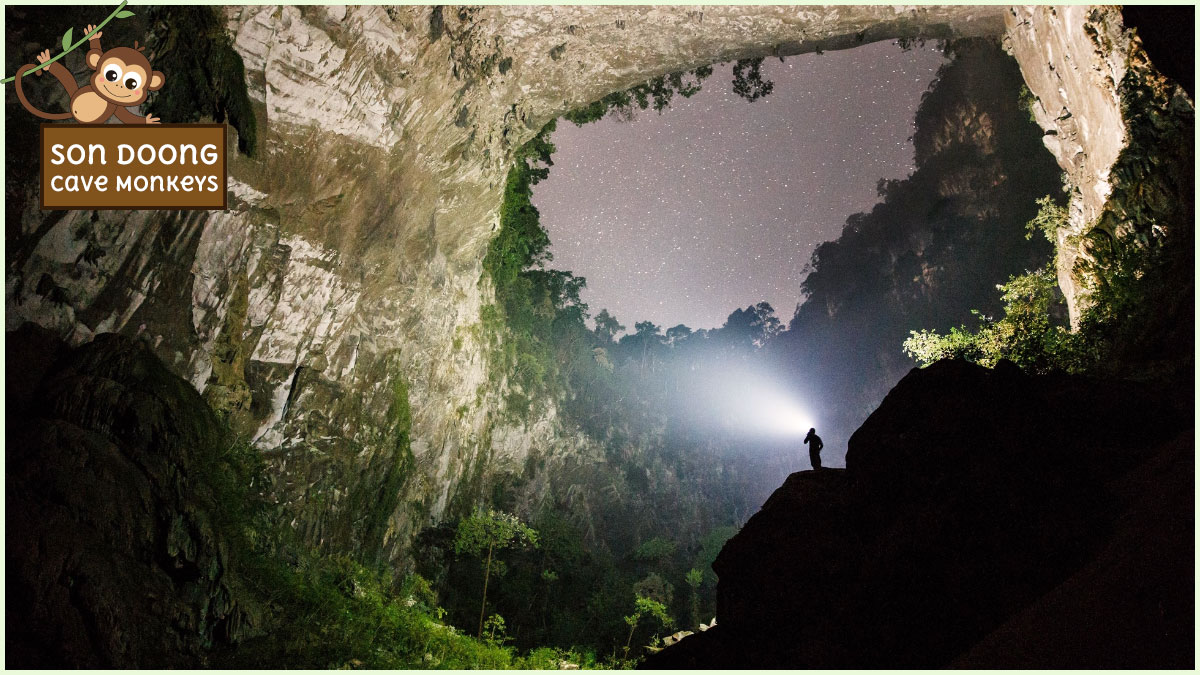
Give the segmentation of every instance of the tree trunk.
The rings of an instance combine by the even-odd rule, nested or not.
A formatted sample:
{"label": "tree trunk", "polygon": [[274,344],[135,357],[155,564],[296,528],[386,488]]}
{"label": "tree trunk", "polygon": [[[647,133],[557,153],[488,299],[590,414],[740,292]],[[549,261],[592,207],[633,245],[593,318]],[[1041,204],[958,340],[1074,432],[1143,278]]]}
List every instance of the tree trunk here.
{"label": "tree trunk", "polygon": [[483,597],[481,605],[481,611],[479,621],[479,625],[477,637],[481,639],[485,612],[487,590],[490,573],[490,564],[492,559],[493,545],[489,544],[487,561],[485,568],[485,580],[483,590]]}

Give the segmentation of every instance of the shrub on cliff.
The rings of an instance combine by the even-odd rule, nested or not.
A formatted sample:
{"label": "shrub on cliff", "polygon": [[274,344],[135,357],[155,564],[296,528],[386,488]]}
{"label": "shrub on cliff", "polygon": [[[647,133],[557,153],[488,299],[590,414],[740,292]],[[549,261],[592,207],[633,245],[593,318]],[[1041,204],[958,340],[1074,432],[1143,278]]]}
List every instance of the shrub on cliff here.
{"label": "shrub on cliff", "polygon": [[1057,292],[1055,272],[1051,265],[1041,270],[1010,278],[1008,283],[997,286],[1004,304],[1004,316],[998,321],[974,312],[981,320],[981,326],[973,332],[965,326],[954,328],[944,335],[929,330],[913,331],[903,345],[904,352],[923,366],[945,358],[961,358],[991,368],[1004,358],[1028,370],[1039,372],[1058,370],[1077,372],[1087,369],[1093,358],[1088,351],[1083,337],[1052,321],[1052,306],[1063,303]]}

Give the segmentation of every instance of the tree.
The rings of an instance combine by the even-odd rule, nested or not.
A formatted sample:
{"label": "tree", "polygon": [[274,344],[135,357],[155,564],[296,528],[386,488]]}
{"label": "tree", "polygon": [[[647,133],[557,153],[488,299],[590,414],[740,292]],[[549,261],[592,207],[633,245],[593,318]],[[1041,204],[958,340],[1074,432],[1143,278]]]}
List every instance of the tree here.
{"label": "tree", "polygon": [[637,596],[651,599],[666,606],[672,604],[674,587],[658,574],[654,572],[650,572],[645,578],[637,582],[633,586],[633,590]]}
{"label": "tree", "polygon": [[663,338],[661,331],[661,327],[650,321],[643,321],[635,323],[635,339],[642,345],[641,369],[644,373],[647,355],[651,353],[651,345],[661,345]]}
{"label": "tree", "polygon": [[537,548],[537,532],[523,523],[515,516],[507,513],[491,510],[485,512],[481,510],[459,522],[454,544],[456,554],[460,555],[465,552],[474,555],[482,555],[486,549],[486,559],[484,563],[484,581],[479,624],[477,636],[482,638],[488,584],[493,565],[497,566],[497,574],[502,576],[504,569],[502,561],[493,559],[495,552],[511,547],[529,545]]}
{"label": "tree", "polygon": [[673,625],[673,621],[667,613],[665,605],[652,599],[639,595],[635,595],[635,613],[624,617],[625,622],[629,625],[630,629],[625,647],[625,654],[627,658],[635,630],[642,617],[648,615],[658,620],[663,627],[668,628]]}
{"label": "tree", "polygon": [[1047,195],[1037,200],[1039,210],[1035,217],[1026,224],[1026,240],[1032,239],[1035,232],[1041,232],[1051,244],[1057,244],[1057,230],[1067,227],[1069,223],[1069,214],[1067,208],[1057,204],[1053,197]]}
{"label": "tree", "polygon": [[700,91],[703,80],[710,76],[714,69],[710,66],[704,66],[691,71],[680,71],[656,77],[634,86],[627,90],[611,93],[603,98],[588,105],[568,112],[563,117],[579,126],[601,119],[611,111],[620,121],[631,121],[636,115],[636,111],[651,108],[660,113],[669,106],[676,93],[687,99]]}
{"label": "tree", "polygon": [[733,526],[720,526],[709,531],[700,539],[700,551],[694,561],[695,568],[701,571],[702,577],[711,584],[716,583],[716,576],[712,569],[712,565],[728,540],[738,533],[738,528]]}
{"label": "tree", "polygon": [[671,557],[675,553],[677,546],[673,541],[660,537],[654,537],[649,540],[641,544],[634,553],[634,558],[640,561],[660,564],[665,560]]}
{"label": "tree", "polygon": [[595,317],[595,333],[602,343],[606,344],[611,343],[616,334],[624,330],[626,328],[604,308]]}
{"label": "tree", "polygon": [[722,342],[733,347],[740,348],[761,347],[782,331],[782,324],[774,314],[774,309],[769,303],[764,301],[744,309],[737,309],[729,315],[725,323],[719,330],[719,336]]}
{"label": "tree", "polygon": [[700,618],[699,603],[699,589],[703,580],[703,574],[698,568],[693,568],[685,575],[685,580],[691,589],[692,613],[692,626],[699,626],[701,622]]}
{"label": "tree", "polygon": [[669,345],[674,346],[683,342],[690,338],[693,333],[692,329],[683,324],[679,324],[667,330],[665,335]]}

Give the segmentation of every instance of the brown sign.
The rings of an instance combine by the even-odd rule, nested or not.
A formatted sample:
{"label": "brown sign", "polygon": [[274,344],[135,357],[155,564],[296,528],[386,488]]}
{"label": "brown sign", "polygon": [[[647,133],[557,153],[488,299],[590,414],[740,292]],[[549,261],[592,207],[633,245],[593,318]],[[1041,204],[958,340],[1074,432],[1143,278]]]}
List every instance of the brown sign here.
{"label": "brown sign", "polygon": [[226,124],[111,125],[99,124],[41,124],[41,209],[225,209],[227,204]]}

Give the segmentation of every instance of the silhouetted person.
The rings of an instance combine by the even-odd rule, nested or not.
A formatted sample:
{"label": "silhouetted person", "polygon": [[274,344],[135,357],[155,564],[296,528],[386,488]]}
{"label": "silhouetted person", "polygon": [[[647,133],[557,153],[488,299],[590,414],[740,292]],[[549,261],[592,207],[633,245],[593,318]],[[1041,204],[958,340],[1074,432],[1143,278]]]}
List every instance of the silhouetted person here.
{"label": "silhouetted person", "polygon": [[809,445],[809,453],[811,465],[813,470],[821,470],[820,452],[823,448],[823,443],[821,439],[815,432],[815,428],[810,428],[803,442]]}

